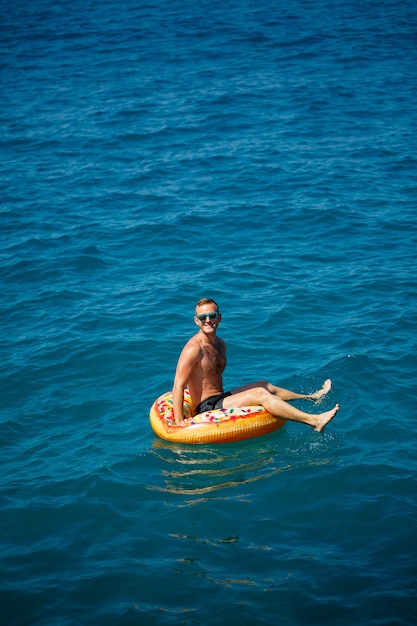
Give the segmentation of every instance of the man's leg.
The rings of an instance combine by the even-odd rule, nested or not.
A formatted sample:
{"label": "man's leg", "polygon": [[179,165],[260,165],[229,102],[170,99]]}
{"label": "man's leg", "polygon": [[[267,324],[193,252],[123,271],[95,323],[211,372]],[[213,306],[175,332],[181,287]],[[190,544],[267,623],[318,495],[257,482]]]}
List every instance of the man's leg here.
{"label": "man's leg", "polygon": [[227,409],[235,407],[238,408],[245,406],[261,405],[273,416],[309,425],[316,431],[321,432],[336,414],[339,409],[339,405],[337,403],[334,408],[329,411],[315,415],[303,412],[292,406],[278,396],[269,392],[265,386],[256,386],[258,387],[247,386],[246,389],[237,392],[236,394],[234,389],[231,396],[227,397],[223,400],[223,408]]}
{"label": "man's leg", "polygon": [[323,384],[322,388],[311,394],[301,394],[282,388],[276,386],[266,381],[259,381],[236,388],[232,390],[232,394],[240,393],[240,392],[259,387],[266,389],[270,393],[277,396],[283,400],[288,401],[300,399],[305,399],[317,402],[323,398],[331,389],[331,380],[327,379]]}

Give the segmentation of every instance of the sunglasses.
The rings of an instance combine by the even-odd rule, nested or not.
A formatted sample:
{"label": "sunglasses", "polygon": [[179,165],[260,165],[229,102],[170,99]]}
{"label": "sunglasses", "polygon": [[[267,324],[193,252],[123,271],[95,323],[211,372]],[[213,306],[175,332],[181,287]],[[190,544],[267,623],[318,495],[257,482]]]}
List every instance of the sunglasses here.
{"label": "sunglasses", "polygon": [[212,313],[196,315],[196,318],[201,322],[205,322],[207,318],[211,321],[217,320],[220,314],[218,313],[220,312],[214,312]]}

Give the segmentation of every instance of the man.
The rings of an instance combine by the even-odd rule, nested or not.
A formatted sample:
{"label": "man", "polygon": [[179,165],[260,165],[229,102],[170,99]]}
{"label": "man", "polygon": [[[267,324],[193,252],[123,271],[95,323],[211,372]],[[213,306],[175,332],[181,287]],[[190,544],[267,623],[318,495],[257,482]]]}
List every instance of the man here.
{"label": "man", "polygon": [[216,335],[221,316],[217,303],[209,298],[203,298],[196,303],[194,321],[200,330],[187,342],[180,355],[177,366],[173,388],[173,404],[175,424],[183,423],[183,409],[184,391],[187,386],[197,414],[203,412],[221,408],[227,409],[253,405],[261,405],[273,416],[310,425],[316,431],[321,432],[336,414],[339,409],[338,403],[332,410],[317,415],[309,414],[299,410],[288,403],[289,400],[304,399],[318,401],[331,389],[331,380],[326,380],[321,389],[310,395],[296,393],[273,385],[266,381],[257,381],[224,393],[222,378],[226,363],[226,343]]}

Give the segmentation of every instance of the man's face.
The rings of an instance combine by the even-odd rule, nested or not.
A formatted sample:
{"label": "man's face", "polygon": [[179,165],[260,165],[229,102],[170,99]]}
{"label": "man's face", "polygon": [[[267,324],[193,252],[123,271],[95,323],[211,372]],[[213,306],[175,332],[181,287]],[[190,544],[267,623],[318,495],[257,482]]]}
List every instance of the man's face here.
{"label": "man's face", "polygon": [[217,327],[221,320],[221,314],[217,312],[217,308],[215,304],[209,303],[211,304],[205,304],[197,307],[196,312],[194,319],[196,323],[202,331],[210,333],[215,331]]}

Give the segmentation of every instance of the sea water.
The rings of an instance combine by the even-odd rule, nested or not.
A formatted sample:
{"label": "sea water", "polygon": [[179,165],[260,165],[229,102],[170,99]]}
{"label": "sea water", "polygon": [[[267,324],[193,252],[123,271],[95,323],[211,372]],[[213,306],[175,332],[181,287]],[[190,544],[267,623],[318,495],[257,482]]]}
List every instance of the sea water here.
{"label": "sea water", "polygon": [[[1,224],[0,275],[1,345],[0,378],[1,545],[0,620],[3,625],[281,625],[413,625],[416,613],[416,397],[417,10],[414,1],[204,0],[1,1]],[[296,406],[315,413],[341,403],[340,412],[321,435],[293,422],[269,436],[233,444],[193,446],[171,444],[158,439],[149,427],[149,409],[155,398],[171,388],[178,354],[195,329],[194,304],[203,295],[218,300],[223,316],[218,334],[229,344],[225,389],[260,378],[309,394],[331,377],[333,389],[320,405],[297,401]]]}

